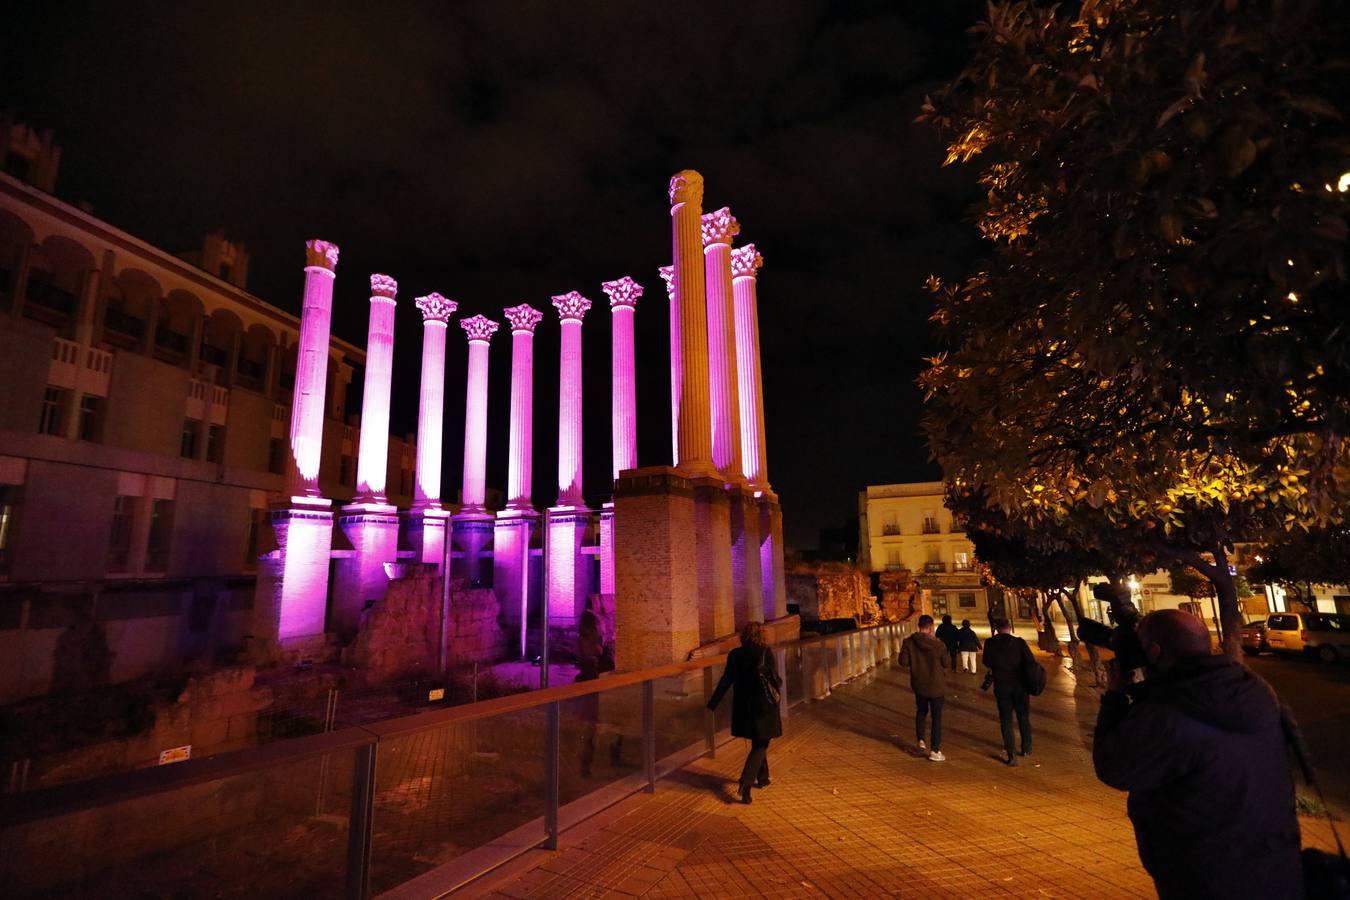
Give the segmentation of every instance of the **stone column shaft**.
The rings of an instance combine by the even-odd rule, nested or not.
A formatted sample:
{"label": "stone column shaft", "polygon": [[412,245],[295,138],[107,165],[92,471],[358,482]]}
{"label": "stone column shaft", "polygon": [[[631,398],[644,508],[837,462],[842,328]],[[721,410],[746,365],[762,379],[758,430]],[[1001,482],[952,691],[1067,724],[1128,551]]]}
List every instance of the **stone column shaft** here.
{"label": "stone column shaft", "polygon": [[466,387],[466,413],[462,494],[461,501],[464,511],[482,511],[485,500],[485,478],[490,337],[498,329],[498,324],[480,315],[460,322],[469,339]]}
{"label": "stone column shaft", "polygon": [[680,316],[680,341],[681,389],[677,414],[678,464],[682,471],[692,475],[709,475],[715,472],[712,460],[710,402],[708,374],[708,349],[706,287],[701,231],[703,184],[702,176],[692,170],[684,170],[672,177],[669,188],[671,207],[674,281]]}
{"label": "stone column shaft", "polygon": [[740,409],[741,445],[743,471],[753,489],[760,491],[769,489],[767,470],[761,355],[757,311],[757,273],[764,260],[752,243],[732,252],[733,284],[735,307],[736,362],[740,389]]}
{"label": "stone column shaft", "polygon": [[601,285],[610,299],[612,322],[612,478],[617,479],[622,470],[637,468],[635,367],[634,352],[634,319],[636,303],[644,289],[628,276],[605,284]]}
{"label": "stone column shaft", "polygon": [[553,298],[553,305],[558,309],[561,321],[561,332],[559,430],[558,506],[581,506],[584,502],[583,483],[582,354],[582,320],[591,302],[574,291]]}
{"label": "stone column shaft", "polygon": [[507,508],[526,510],[532,509],[532,417],[533,395],[533,344],[534,330],[543,314],[526,304],[503,310],[512,327],[512,367]]}
{"label": "stone column shaft", "polygon": [[458,305],[434,293],[416,300],[424,318],[424,333],[419,404],[414,509],[440,509],[446,334],[449,319]]}
{"label": "stone column shaft", "polygon": [[307,259],[296,376],[292,402],[290,429],[290,457],[288,492],[292,498],[321,499],[319,477],[324,415],[328,350],[330,334],[332,295],[339,247],[319,239],[307,242]]}
{"label": "stone column shaft", "polygon": [[370,313],[357,466],[357,502],[386,505],[390,405],[397,283],[389,275],[371,275]]}
{"label": "stone column shaft", "polygon": [[705,260],[713,463],[725,480],[738,481],[742,478],[741,441],[731,260],[731,240],[739,231],[739,225],[726,207],[702,216],[702,232]]}

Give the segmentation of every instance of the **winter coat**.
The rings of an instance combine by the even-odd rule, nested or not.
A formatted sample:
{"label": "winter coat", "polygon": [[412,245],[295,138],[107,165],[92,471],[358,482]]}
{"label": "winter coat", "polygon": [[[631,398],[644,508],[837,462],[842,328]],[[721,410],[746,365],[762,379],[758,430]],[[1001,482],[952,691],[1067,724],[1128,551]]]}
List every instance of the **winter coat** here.
{"label": "winter coat", "polygon": [[992,672],[995,690],[1001,693],[1009,693],[1020,690],[1025,690],[1025,673],[1035,660],[1026,641],[1007,633],[997,633],[985,642],[983,659],[984,665]]}
{"label": "winter coat", "polygon": [[1162,898],[1303,897],[1300,838],[1279,702],[1269,685],[1240,662],[1217,655],[1193,660],[1148,678],[1125,693],[1111,691],[1103,697],[1094,738],[1093,755],[1097,777],[1111,787],[1129,792],[1127,811],[1134,826],[1139,856]]}
{"label": "winter coat", "polygon": [[734,737],[762,740],[781,737],[782,729],[779,706],[764,703],[759,674],[762,669],[771,675],[771,680],[781,688],[772,651],[765,647],[751,645],[735,648],[729,653],[723,673],[708,704],[709,709],[715,709],[728,689],[734,687],[731,723],[731,732]]}
{"label": "winter coat", "polygon": [[965,652],[974,652],[981,649],[981,643],[973,629],[969,627],[962,627],[958,633],[958,650]]}
{"label": "winter coat", "polygon": [[920,632],[909,636],[902,643],[899,660],[901,665],[910,668],[910,684],[916,695],[931,698],[943,697],[946,692],[946,672],[950,667],[950,654],[944,643],[932,635]]}
{"label": "winter coat", "polygon": [[944,622],[938,625],[935,631],[935,637],[945,645],[949,651],[953,651],[957,648],[958,640],[958,630],[957,626],[951,623]]}

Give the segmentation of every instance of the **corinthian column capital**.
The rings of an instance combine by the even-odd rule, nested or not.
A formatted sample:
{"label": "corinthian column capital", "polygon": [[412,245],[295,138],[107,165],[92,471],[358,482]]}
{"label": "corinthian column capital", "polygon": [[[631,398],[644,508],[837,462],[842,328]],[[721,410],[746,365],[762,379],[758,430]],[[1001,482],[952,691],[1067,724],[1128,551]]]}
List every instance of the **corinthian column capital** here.
{"label": "corinthian column capital", "polygon": [[643,287],[627,275],[619,279],[602,283],[602,289],[609,298],[611,307],[624,307],[635,308],[638,300],[644,293]]}
{"label": "corinthian column capital", "polygon": [[306,267],[311,268],[315,267],[324,269],[331,274],[335,273],[335,269],[339,259],[339,247],[335,244],[317,239],[306,241]]}
{"label": "corinthian column capital", "polygon": [[579,323],[583,320],[585,313],[591,308],[592,302],[576,291],[572,291],[565,294],[552,297],[552,304],[558,311],[562,321],[574,320]]}
{"label": "corinthian column capital", "polygon": [[688,168],[677,173],[671,177],[668,187],[668,193],[672,206],[688,202],[692,202],[697,205],[702,203],[704,185],[703,178],[699,172]]}
{"label": "corinthian column capital", "polygon": [[395,299],[398,285],[395,279],[390,276],[382,274],[372,274],[370,278],[371,294],[372,299],[377,298],[383,298],[391,301]]}
{"label": "corinthian column capital", "polygon": [[513,332],[525,332],[533,334],[537,325],[541,321],[543,313],[527,304],[521,304],[503,310],[505,317],[510,323]]}
{"label": "corinthian column capital", "polygon": [[493,334],[500,328],[498,323],[485,317],[480,314],[461,321],[461,326],[470,342],[479,341],[488,342]]}
{"label": "corinthian column capital", "polygon": [[671,266],[662,266],[658,269],[661,278],[665,284],[668,298],[673,300],[675,295],[675,269],[672,264]]}
{"label": "corinthian column capital", "polygon": [[422,312],[424,323],[430,321],[438,321],[445,325],[457,309],[457,303],[444,297],[438,293],[433,293],[415,299],[415,306]]}
{"label": "corinthian column capital", "polygon": [[728,207],[723,208],[704,214],[701,220],[702,241],[704,248],[717,244],[730,244],[732,240],[740,231],[740,226]]}
{"label": "corinthian column capital", "polygon": [[758,252],[756,246],[752,243],[733,250],[731,256],[733,278],[746,277],[755,278],[763,263],[763,258]]}

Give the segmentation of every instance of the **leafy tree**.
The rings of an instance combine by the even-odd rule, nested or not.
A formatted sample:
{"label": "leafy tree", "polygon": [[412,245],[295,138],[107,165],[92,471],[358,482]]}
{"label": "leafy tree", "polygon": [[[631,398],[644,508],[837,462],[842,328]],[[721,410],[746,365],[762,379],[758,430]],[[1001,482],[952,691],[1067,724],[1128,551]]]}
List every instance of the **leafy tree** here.
{"label": "leafy tree", "polygon": [[1093,0],[1054,6],[993,1],[973,61],[957,80],[925,104],[923,116],[952,135],[948,162],[980,161],[987,195],[975,214],[993,253],[981,270],[955,285],[934,281],[936,326],[951,348],[920,377],[929,399],[924,427],[946,475],[1034,533],[1061,532],[1070,544],[1097,551],[1106,542],[1196,569],[1219,596],[1226,650],[1238,655],[1241,617],[1227,556],[1233,542],[1261,532],[1340,520],[1350,489],[1350,454],[1342,437],[1350,423],[1350,330],[1345,321],[1350,135],[1337,101],[1350,95],[1350,17],[1332,0],[1176,3],[1172,0]]}
{"label": "leafy tree", "polygon": [[1350,584],[1350,528],[1339,526],[1282,533],[1258,552],[1259,562],[1247,571],[1248,578],[1259,583],[1279,585],[1291,591],[1307,608],[1312,609],[1312,584]]}

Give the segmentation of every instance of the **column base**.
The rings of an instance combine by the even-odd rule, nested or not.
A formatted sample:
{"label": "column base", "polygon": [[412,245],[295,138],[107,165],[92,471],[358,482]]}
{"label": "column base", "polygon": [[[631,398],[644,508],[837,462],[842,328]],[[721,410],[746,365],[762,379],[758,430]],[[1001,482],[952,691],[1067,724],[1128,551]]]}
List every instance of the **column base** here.
{"label": "column base", "polygon": [[399,522],[396,508],[386,503],[352,503],[340,509],[337,519],[339,528],[355,552],[354,556],[336,560],[335,565],[333,608],[333,629],[342,641],[349,642],[359,630],[363,611],[386,594],[390,577],[387,565],[397,561]]}
{"label": "column base", "polygon": [[452,546],[461,553],[459,561],[452,560],[452,575],[463,578],[470,588],[487,586],[481,555],[484,548],[492,541],[494,526],[494,516],[484,510],[465,510],[451,517]]}
{"label": "column base", "polygon": [[583,505],[551,507],[546,514],[547,542],[547,569],[546,602],[550,629],[559,628],[575,630],[591,589],[591,579],[588,565],[582,551],[592,520],[592,511]]}
{"label": "column base", "polygon": [[255,596],[255,637],[259,643],[258,652],[265,657],[273,657],[281,643],[298,639],[323,637],[327,618],[329,570],[332,547],[334,517],[329,509],[313,504],[305,507],[274,507],[269,515],[278,548],[260,561]]}
{"label": "column base", "polygon": [[502,620],[511,635],[511,647],[522,658],[527,657],[529,630],[538,628],[538,622],[531,619],[530,612],[531,595],[539,595],[539,586],[531,570],[530,551],[532,540],[540,521],[540,515],[532,509],[508,509],[499,512],[493,530],[493,589],[500,603]]}
{"label": "column base", "polygon": [[428,506],[421,509],[414,509],[402,514],[403,539],[407,546],[415,552],[415,562],[435,566],[438,573],[442,570],[445,561],[446,531],[450,513],[442,508]]}

